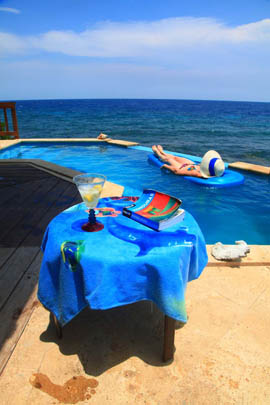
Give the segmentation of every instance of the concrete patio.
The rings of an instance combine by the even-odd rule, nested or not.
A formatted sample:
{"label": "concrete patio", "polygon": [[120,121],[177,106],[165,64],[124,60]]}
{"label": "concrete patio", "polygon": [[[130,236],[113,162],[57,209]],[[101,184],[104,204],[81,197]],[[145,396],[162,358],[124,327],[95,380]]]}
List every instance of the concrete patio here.
{"label": "concrete patio", "polygon": [[[163,363],[161,357],[163,341],[163,314],[149,302],[142,302],[105,311],[95,311],[85,310],[65,327],[63,339],[59,340],[48,312],[41,305],[36,298],[35,279],[30,283],[28,299],[18,313],[14,313],[7,307],[1,330],[5,330],[5,319],[12,319],[11,332],[5,340],[0,357],[9,359],[5,367],[5,362],[0,367],[3,371],[0,380],[0,404],[21,405],[71,403],[100,405],[106,403],[110,404],[169,405],[270,404],[270,246],[251,246],[251,252],[239,262],[229,263],[219,262],[212,258],[208,245],[209,263],[199,279],[188,284],[186,296],[187,311],[189,319],[186,325],[178,323],[175,338],[175,351],[174,362]],[[58,169],[55,165],[36,162],[34,166],[51,173],[65,181],[72,177],[69,169]],[[122,190],[111,184],[107,195],[122,195]],[[17,268],[12,261],[6,272],[15,284],[14,277],[9,271]],[[34,246],[28,243],[23,246],[23,252]],[[1,297],[8,293],[2,284]],[[24,292],[22,287],[17,296]]]}
{"label": "concrete patio", "polygon": [[[186,300],[189,319],[187,325],[177,325],[175,341],[176,348],[174,361],[167,364],[161,363],[163,317],[157,308],[146,301],[106,311],[84,311],[64,328],[63,340],[57,338],[48,312],[37,302],[27,325],[0,378],[1,404],[56,404],[60,403],[97,404],[186,404],[270,404],[270,282],[269,247],[265,265],[257,265],[256,247],[252,247],[248,265],[243,264],[234,266],[209,264],[199,279],[188,284]],[[252,266],[252,255],[256,258]]]}

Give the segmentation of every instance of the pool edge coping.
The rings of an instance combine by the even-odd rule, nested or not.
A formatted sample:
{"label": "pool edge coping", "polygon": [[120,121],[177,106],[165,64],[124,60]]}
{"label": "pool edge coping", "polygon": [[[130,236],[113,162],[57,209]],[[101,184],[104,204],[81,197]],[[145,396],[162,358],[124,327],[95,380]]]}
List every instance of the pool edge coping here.
{"label": "pool edge coping", "polygon": [[249,248],[251,253],[247,253],[247,256],[239,259],[230,261],[228,260],[217,260],[213,257],[211,253],[213,245],[207,245],[208,262],[207,267],[225,267],[260,266],[269,266],[270,271],[270,245],[248,245]]}
{"label": "pool edge coping", "polygon": [[[12,146],[22,143],[39,142],[69,142],[73,143],[80,142],[85,143],[89,142],[104,143],[113,145],[122,146],[127,148],[130,147],[139,146],[139,143],[122,140],[113,139],[103,140],[95,138],[53,138],[55,139],[49,138],[21,138],[17,140],[0,140],[0,151]],[[228,167],[239,170],[243,171],[247,171],[251,172],[270,176],[270,167],[238,161],[237,162],[227,163]]]}
{"label": "pool edge coping", "polygon": [[[206,267],[219,267],[260,266],[269,266],[270,271],[270,245],[248,245],[250,249],[250,253],[245,257],[235,261],[221,260],[217,260],[212,256],[211,252],[213,245],[207,244],[208,263]],[[81,172],[40,159],[0,159],[0,166],[6,164],[14,163],[21,164],[29,164],[39,169],[50,173],[67,181],[72,182],[73,177]],[[124,186],[107,181],[107,185],[102,194],[103,197],[118,196],[122,196],[124,190]]]}
{"label": "pool edge coping", "polygon": [[50,143],[57,142],[69,142],[74,143],[79,142],[86,143],[90,142],[103,143],[113,144],[126,147],[139,145],[139,143],[135,142],[113,139],[103,140],[95,138],[40,138],[19,138],[21,139],[13,140],[1,140],[0,138],[0,150],[2,150],[14,145],[21,143],[42,142],[52,142]]}

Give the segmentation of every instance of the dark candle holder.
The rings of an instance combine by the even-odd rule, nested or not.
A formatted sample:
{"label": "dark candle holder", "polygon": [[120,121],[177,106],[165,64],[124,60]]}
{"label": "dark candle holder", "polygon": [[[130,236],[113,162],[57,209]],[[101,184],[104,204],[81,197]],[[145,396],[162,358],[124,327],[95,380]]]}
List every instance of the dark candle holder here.
{"label": "dark candle holder", "polygon": [[102,230],[104,227],[104,225],[96,220],[95,211],[94,209],[90,209],[89,211],[88,222],[82,225],[82,229],[85,231],[90,232],[96,232]]}

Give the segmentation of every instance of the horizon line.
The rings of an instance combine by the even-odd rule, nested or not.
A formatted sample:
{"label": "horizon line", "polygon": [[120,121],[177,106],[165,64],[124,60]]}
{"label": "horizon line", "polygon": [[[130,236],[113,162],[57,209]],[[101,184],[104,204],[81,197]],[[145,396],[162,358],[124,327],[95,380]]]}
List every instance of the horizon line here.
{"label": "horizon line", "polygon": [[270,103],[270,101],[247,100],[240,100],[218,99],[197,99],[189,98],[191,99],[185,98],[181,99],[175,98],[133,98],[128,97],[110,98],[104,97],[106,98],[42,98],[20,99],[10,98],[0,100],[1,102],[5,102],[5,101],[9,102],[14,101],[12,102],[25,101],[57,101],[80,100],[127,100],[150,101],[191,101],[212,102],[230,102],[253,103]]}

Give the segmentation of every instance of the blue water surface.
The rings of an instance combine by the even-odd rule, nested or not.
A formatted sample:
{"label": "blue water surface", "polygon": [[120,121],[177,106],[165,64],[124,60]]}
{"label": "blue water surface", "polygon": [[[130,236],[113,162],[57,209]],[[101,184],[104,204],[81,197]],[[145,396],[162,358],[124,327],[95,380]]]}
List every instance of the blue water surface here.
{"label": "blue water surface", "polygon": [[32,101],[17,101],[16,106],[20,135],[23,138],[87,138],[95,137],[102,131],[114,138],[138,142],[142,145],[151,146],[155,143],[162,144],[167,150],[202,156],[208,149],[215,149],[222,155],[225,161],[231,162],[240,160],[269,166],[270,158],[270,103],[215,101],[183,100],[36,100]]}
{"label": "blue water surface", "polygon": [[106,175],[109,181],[124,185],[126,193],[140,193],[143,188],[152,188],[179,197],[183,202],[183,208],[190,212],[198,222],[208,244],[212,244],[218,241],[225,243],[233,243],[237,240],[244,240],[250,244],[270,244],[270,223],[269,194],[270,188],[269,177],[264,175],[256,175],[245,173],[245,181],[243,185],[229,188],[219,189],[205,187],[195,184],[180,176],[165,172],[154,166],[149,164],[147,158],[149,151],[132,149],[103,144],[88,143],[83,145],[76,143],[69,145],[61,143],[53,145],[43,142],[39,144],[29,143],[29,145],[12,147],[0,152],[0,158],[20,158],[31,159],[36,158],[45,160],[84,172],[98,172]]}

